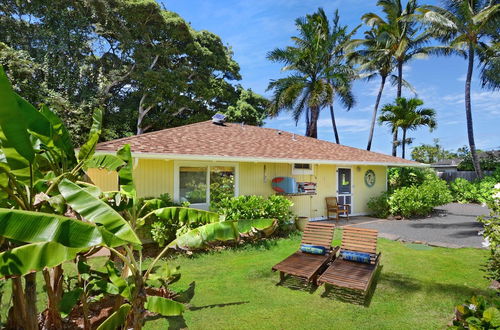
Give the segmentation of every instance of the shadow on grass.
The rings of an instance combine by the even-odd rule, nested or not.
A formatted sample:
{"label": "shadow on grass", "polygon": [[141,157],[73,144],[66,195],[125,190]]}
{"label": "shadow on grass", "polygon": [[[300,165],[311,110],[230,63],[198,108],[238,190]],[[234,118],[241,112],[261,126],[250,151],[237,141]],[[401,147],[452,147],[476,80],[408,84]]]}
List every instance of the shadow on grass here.
{"label": "shadow on grass", "polygon": [[279,286],[294,290],[300,291],[307,292],[310,294],[314,293],[317,290],[318,286],[311,282],[307,282],[306,280],[293,276],[289,275],[287,275],[284,279],[277,283],[276,286]]}
{"label": "shadow on grass", "polygon": [[383,267],[381,264],[377,269],[369,289],[366,293],[360,290],[349,289],[347,288],[336,287],[325,283],[325,290],[321,296],[321,297],[326,298],[338,300],[346,303],[350,303],[367,307],[371,304],[371,301],[374,294],[379,281],[380,275]]}
{"label": "shadow on grass", "polygon": [[488,290],[484,289],[473,288],[466,286],[446,283],[432,282],[432,279],[425,281],[420,280],[401,274],[390,272],[382,275],[380,279],[380,283],[400,291],[402,295],[419,291],[436,293],[437,292],[452,297],[455,299],[461,299],[464,297],[470,297],[474,295],[489,295]]}
{"label": "shadow on grass", "polygon": [[220,308],[228,306],[232,306],[246,304],[250,303],[250,301],[241,301],[239,302],[223,303],[207,305],[203,306],[196,307],[194,306],[189,308],[190,311],[195,311],[204,309],[220,307]]}

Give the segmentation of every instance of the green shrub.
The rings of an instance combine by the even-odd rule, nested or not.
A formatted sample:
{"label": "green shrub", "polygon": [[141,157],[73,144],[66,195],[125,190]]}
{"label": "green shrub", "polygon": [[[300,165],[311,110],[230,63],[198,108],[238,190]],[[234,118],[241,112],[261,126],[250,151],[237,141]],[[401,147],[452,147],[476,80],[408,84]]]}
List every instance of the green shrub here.
{"label": "green shrub", "polygon": [[498,329],[500,326],[500,302],[497,298],[490,302],[483,296],[474,296],[463,304],[456,306],[455,317],[453,324],[449,329]]}
{"label": "green shrub", "polygon": [[370,199],[367,204],[368,207],[371,211],[371,215],[378,218],[387,218],[390,214],[390,209],[388,201],[389,196],[389,192],[385,192],[379,196],[370,198]]}
{"label": "green shrub", "polygon": [[454,201],[461,203],[479,203],[486,204],[491,201],[491,198],[495,184],[500,182],[500,176],[496,171],[493,176],[487,176],[480,180],[476,180],[472,182],[470,182],[462,178],[458,178],[449,184],[450,188]]}
{"label": "green shrub", "polygon": [[413,186],[420,185],[429,180],[437,179],[436,173],[432,169],[426,168],[404,167],[394,167],[388,169],[388,190],[391,192],[396,190],[400,188]]}
{"label": "green shrub", "polygon": [[293,213],[290,209],[294,204],[284,196],[272,195],[267,198],[261,196],[251,195],[249,196],[241,196],[222,199],[218,204],[217,212],[226,216],[226,220],[257,219],[267,219],[272,218],[278,220],[278,226],[282,228],[284,224],[288,222],[293,217]]}
{"label": "green shrub", "polygon": [[398,188],[392,192],[387,192],[377,197],[371,198],[368,203],[368,207],[374,216],[385,218],[389,215],[397,215],[405,217],[420,216],[424,216],[430,214],[434,207],[448,203],[453,199],[445,181],[430,175],[419,185],[412,185]]}
{"label": "green shrub", "polygon": [[390,213],[394,215],[400,215],[404,217],[423,216],[430,214],[434,207],[448,203],[453,199],[445,181],[438,179],[432,179],[419,186],[415,186],[405,187],[395,190],[393,194],[389,197],[388,201]]}

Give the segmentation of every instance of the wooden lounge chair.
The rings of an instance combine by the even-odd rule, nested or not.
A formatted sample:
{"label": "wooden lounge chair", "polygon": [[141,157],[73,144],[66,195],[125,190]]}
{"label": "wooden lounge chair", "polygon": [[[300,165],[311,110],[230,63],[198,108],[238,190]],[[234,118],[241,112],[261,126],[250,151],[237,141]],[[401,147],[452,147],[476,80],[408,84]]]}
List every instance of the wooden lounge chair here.
{"label": "wooden lounge chair", "polygon": [[328,263],[334,258],[338,248],[332,249],[331,245],[334,233],[335,225],[333,224],[318,222],[309,222],[306,226],[303,234],[301,243],[325,247],[328,252],[322,255],[306,253],[299,250],[279,263],[272,267],[272,271],[280,271],[280,282],[284,281],[287,274],[304,279],[308,282],[313,282],[315,285],[318,276],[327,266]]}
{"label": "wooden lounge chair", "polygon": [[[336,259],[318,279],[318,284],[326,283],[338,287],[362,291],[363,297],[367,294],[379,264],[381,254],[376,254],[378,232],[377,230],[349,227],[343,227],[342,241],[340,249],[340,256]],[[349,261],[341,258],[343,251],[351,251],[368,253],[370,256],[369,263],[364,263],[353,261]]]}
{"label": "wooden lounge chair", "polygon": [[[346,215],[348,221],[349,219],[349,205],[339,204],[338,203],[337,197],[325,197],[327,212],[327,219],[330,220],[335,220],[339,221],[340,219],[340,214],[342,214]],[[331,217],[330,218],[330,213],[335,213],[335,218]]]}

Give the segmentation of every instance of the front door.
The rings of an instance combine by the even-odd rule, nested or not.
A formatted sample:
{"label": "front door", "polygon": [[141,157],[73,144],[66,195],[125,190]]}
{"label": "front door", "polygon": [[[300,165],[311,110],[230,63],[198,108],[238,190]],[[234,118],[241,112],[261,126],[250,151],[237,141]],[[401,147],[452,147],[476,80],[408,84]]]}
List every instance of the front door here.
{"label": "front door", "polygon": [[352,172],[350,168],[338,168],[337,173],[337,196],[339,204],[349,205],[349,214],[353,213],[352,212]]}

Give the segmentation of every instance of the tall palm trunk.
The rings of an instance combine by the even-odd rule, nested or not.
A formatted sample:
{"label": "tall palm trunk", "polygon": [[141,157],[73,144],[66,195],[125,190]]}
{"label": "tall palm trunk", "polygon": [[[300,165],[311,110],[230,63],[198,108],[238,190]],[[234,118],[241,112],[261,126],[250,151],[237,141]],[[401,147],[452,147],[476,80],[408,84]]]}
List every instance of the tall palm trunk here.
{"label": "tall palm trunk", "polygon": [[[403,62],[400,60],[398,60],[397,67],[398,72],[397,89],[397,98],[400,98],[402,95],[402,86],[403,66]],[[395,127],[394,130],[393,135],[392,156],[397,156],[398,135],[398,127]]]}
{"label": "tall palm trunk", "polygon": [[473,46],[469,43],[468,58],[468,66],[465,87],[465,106],[467,126],[467,131],[470,149],[472,158],[472,162],[477,176],[480,178],[483,176],[479,160],[477,154],[474,137],[471,104],[470,92],[474,61],[474,51]]}
{"label": "tall palm trunk", "polygon": [[306,124],[306,132],[305,136],[310,136],[310,109],[308,108],[306,108],[305,118]]}
{"label": "tall palm trunk", "polygon": [[406,140],[406,134],[407,130],[406,129],[402,129],[403,134],[402,139],[402,158],[405,158],[405,154]]}
{"label": "tall palm trunk", "polygon": [[317,124],[319,116],[319,108],[317,107],[312,107],[310,108],[311,116],[309,126],[308,134],[307,136],[315,138],[317,138]]}
{"label": "tall palm trunk", "polygon": [[340,142],[337,128],[335,118],[333,106],[333,102],[329,107],[330,109],[331,119],[334,133],[335,139],[337,144],[340,144]]}
{"label": "tall palm trunk", "polygon": [[400,60],[398,60],[397,67],[398,71],[397,86],[397,98],[400,98],[402,95],[402,86],[403,68],[403,62]]}
{"label": "tall palm trunk", "polygon": [[392,150],[392,156],[397,156],[398,137],[398,127],[394,127],[393,133]]}
{"label": "tall palm trunk", "polygon": [[381,78],[381,84],[378,93],[372,116],[372,118],[369,135],[368,139],[367,150],[371,150],[371,148],[373,137],[375,124],[377,116],[377,112],[385,84],[386,78],[388,76],[382,75]]}

